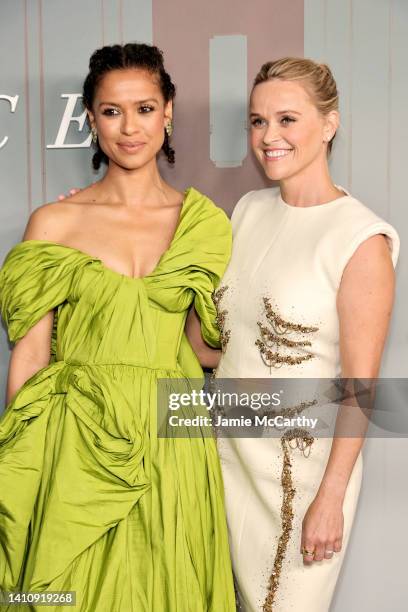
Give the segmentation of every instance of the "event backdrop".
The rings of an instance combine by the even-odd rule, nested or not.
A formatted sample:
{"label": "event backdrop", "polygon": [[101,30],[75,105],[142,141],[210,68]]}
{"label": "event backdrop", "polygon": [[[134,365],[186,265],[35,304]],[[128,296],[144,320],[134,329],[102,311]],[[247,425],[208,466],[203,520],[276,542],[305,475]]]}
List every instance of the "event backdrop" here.
{"label": "event backdrop", "polygon": [[[86,129],[79,95],[91,52],[104,44],[138,41],[157,44],[165,53],[166,64],[177,85],[174,143],[177,164],[171,169],[164,160],[161,165],[165,177],[180,189],[192,184],[210,196],[230,213],[241,194],[266,185],[247,146],[247,98],[254,75],[263,62],[285,55],[300,55],[329,63],[338,82],[341,105],[341,125],[330,162],[335,182],[345,187],[397,228],[402,242],[398,273],[398,290],[390,338],[384,359],[383,375],[406,378],[408,358],[408,323],[403,309],[408,297],[408,218],[405,181],[408,164],[408,79],[406,70],[408,53],[408,0],[136,0],[0,0],[0,182],[2,190],[0,212],[0,259],[21,238],[30,211],[74,186],[83,186],[99,177],[91,169],[90,139]],[[362,496],[349,553],[332,611],[338,612],[406,610],[402,595],[403,568],[408,547],[408,536],[401,519],[408,511],[408,494],[403,484],[408,465],[406,440],[369,440],[365,450],[366,471]],[[0,381],[4,391],[9,354],[5,330],[0,335]]]}

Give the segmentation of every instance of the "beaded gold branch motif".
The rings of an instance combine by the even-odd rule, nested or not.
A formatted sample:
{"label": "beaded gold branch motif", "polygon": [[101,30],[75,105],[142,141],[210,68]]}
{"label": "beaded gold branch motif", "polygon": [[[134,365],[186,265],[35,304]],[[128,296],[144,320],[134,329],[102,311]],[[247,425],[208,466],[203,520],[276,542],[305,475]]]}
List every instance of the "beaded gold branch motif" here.
{"label": "beaded gold branch motif", "polygon": [[[311,340],[303,339],[304,335],[312,334],[320,329],[315,326],[309,326],[284,320],[272,305],[269,298],[265,297],[263,299],[265,314],[269,327],[261,322],[257,322],[260,332],[260,337],[255,341],[255,345],[259,348],[262,360],[270,368],[278,368],[285,364],[295,366],[316,357],[311,350],[307,350],[307,347],[312,348]],[[296,339],[290,339],[286,337],[291,334],[296,334]],[[299,349],[303,350],[299,355]]]}
{"label": "beaded gold branch motif", "polygon": [[230,337],[231,333],[230,329],[226,329],[226,319],[228,312],[226,309],[222,310],[221,307],[221,301],[226,291],[227,291],[230,286],[226,285],[220,287],[212,293],[212,298],[216,308],[217,313],[216,318],[216,323],[218,328],[220,332],[220,337],[221,349],[224,354]]}
{"label": "beaded gold branch motif", "polygon": [[283,490],[283,496],[281,508],[281,513],[282,531],[279,539],[272,572],[269,579],[268,590],[263,606],[263,612],[273,612],[273,607],[280,581],[282,567],[293,526],[294,513],[293,510],[293,502],[296,492],[293,481],[291,457],[290,449],[297,448],[306,456],[310,454],[310,449],[314,441],[314,437],[306,430],[297,428],[287,431],[281,438],[281,444],[283,452],[283,462],[281,476],[281,482]]}

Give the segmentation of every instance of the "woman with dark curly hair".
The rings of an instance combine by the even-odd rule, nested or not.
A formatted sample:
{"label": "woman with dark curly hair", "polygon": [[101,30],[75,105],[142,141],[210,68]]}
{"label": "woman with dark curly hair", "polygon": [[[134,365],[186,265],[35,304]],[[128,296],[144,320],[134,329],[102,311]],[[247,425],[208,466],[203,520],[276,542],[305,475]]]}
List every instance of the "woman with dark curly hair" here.
{"label": "woman with dark curly hair", "polygon": [[[169,386],[188,375],[202,377],[202,370],[183,331],[191,303],[200,316],[202,334],[209,346],[220,346],[212,294],[228,263],[231,244],[230,224],[224,212],[191,186],[183,194],[162,180],[156,161],[161,149],[172,164],[175,156],[170,143],[174,86],[164,67],[162,54],[156,47],[140,44],[105,46],[92,55],[83,94],[96,150],[92,166],[108,163],[104,177],[63,202],[43,205],[32,213],[22,241],[10,250],[0,271],[1,311],[13,346],[8,377],[6,410],[0,421],[0,588],[9,591],[76,591],[76,610],[83,612],[231,612],[235,607],[219,464],[214,439],[201,437],[184,439],[158,438],[156,406],[157,380],[166,378]],[[55,599],[55,610],[73,609],[62,599]]]}

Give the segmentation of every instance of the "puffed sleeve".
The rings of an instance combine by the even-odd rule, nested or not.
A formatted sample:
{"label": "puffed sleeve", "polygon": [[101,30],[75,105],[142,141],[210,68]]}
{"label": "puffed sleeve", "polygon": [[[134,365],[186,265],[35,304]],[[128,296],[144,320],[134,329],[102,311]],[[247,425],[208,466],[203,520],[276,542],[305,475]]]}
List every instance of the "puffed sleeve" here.
{"label": "puffed sleeve", "polygon": [[201,322],[201,332],[205,341],[214,348],[220,348],[220,331],[216,323],[217,312],[213,298],[214,291],[218,286],[228,264],[231,255],[232,239],[231,223],[223,210],[214,206],[214,211],[208,215],[205,225],[205,233],[197,244],[196,255],[198,264],[191,269],[190,280],[194,293],[194,306]]}
{"label": "puffed sleeve", "polygon": [[231,223],[223,210],[215,205],[210,199],[191,187],[175,237],[170,247],[162,257],[154,272],[144,279],[151,305],[172,312],[180,312],[188,310],[193,302],[201,323],[202,336],[210,346],[216,348],[220,346],[218,329],[216,323],[216,309],[212,297],[223,275],[231,255],[232,239]]}
{"label": "puffed sleeve", "polygon": [[75,271],[82,256],[80,252],[56,244],[38,240],[27,240],[17,244],[9,251],[0,270],[0,308],[2,317],[6,325],[10,341],[15,342],[22,338],[46,313],[65,301],[70,294],[73,277]]}

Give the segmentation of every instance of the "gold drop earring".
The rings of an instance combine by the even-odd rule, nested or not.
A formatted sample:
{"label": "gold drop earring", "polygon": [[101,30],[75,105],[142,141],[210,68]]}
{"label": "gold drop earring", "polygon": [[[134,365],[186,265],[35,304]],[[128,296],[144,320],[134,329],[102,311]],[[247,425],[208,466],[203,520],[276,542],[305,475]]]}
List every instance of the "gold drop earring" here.
{"label": "gold drop earring", "polygon": [[171,119],[166,125],[165,129],[168,136],[168,137],[172,137],[171,136],[173,132],[173,125]]}
{"label": "gold drop earring", "polygon": [[97,141],[97,131],[96,127],[92,127],[91,131],[92,135],[92,139],[93,143],[96,143]]}

